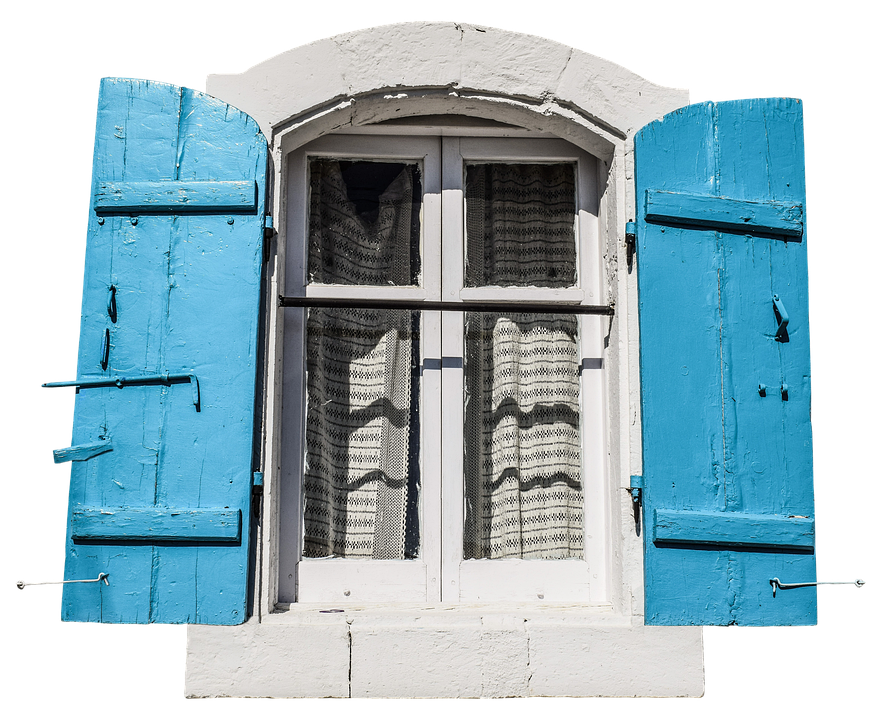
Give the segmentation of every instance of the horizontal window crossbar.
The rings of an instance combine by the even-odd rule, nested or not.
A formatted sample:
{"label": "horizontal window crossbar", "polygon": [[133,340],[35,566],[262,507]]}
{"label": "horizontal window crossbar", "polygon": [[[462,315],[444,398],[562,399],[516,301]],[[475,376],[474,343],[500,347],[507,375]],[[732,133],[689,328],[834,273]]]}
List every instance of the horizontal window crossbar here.
{"label": "horizontal window crossbar", "polygon": [[334,298],[316,298],[279,296],[279,307],[397,310],[437,311],[448,312],[513,312],[539,314],[574,314],[614,316],[614,305],[581,305],[577,304],[507,301],[469,301],[459,302],[414,300]]}

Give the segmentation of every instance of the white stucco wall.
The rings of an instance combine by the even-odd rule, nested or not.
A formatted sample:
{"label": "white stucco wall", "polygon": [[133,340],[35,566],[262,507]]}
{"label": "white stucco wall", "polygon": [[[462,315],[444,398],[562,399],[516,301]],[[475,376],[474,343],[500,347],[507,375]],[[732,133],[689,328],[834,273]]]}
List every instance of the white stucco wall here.
{"label": "white stucco wall", "polygon": [[408,23],[348,33],[283,53],[239,75],[209,75],[206,91],[253,115],[270,141],[274,173],[273,212],[278,230],[269,296],[276,297],[284,288],[286,233],[285,181],[287,153],[324,134],[409,116],[454,114],[490,119],[559,136],[599,158],[603,169],[600,227],[607,296],[600,301],[616,305],[604,365],[607,375],[608,466],[607,515],[609,602],[600,608],[546,605],[497,606],[341,607],[343,613],[301,604],[278,607],[279,447],[282,318],[272,302],[269,306],[266,384],[263,515],[258,525],[254,618],[239,628],[191,626],[188,631],[187,691],[189,695],[467,697],[549,695],[701,695],[703,690],[702,640],[699,628],[644,628],[642,550],[627,489],[630,475],[640,473],[637,319],[636,284],[625,265],[624,227],[633,216],[632,137],[643,125],[689,102],[686,91],[657,86],[613,63],[542,38],[454,23]]}

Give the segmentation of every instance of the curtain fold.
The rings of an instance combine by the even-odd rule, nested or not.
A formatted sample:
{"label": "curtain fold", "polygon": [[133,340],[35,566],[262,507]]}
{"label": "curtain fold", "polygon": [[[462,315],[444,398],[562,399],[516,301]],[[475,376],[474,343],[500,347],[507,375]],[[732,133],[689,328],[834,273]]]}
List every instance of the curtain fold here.
{"label": "curtain fold", "polygon": [[[310,177],[310,209],[308,247],[308,274],[310,283],[357,285],[384,285],[405,286],[419,284],[419,214],[420,192],[418,166],[397,163],[344,162],[335,160],[312,160]],[[345,174],[350,176],[351,185],[347,184]]]}

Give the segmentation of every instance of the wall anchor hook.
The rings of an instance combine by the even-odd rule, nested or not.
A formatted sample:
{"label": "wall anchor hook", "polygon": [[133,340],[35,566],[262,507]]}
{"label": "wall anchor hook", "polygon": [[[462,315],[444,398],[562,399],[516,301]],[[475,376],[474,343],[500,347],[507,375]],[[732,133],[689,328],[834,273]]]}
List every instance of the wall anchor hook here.
{"label": "wall anchor hook", "polygon": [[773,597],[776,597],[776,591],[779,587],[783,590],[789,590],[796,587],[811,587],[821,585],[852,585],[856,590],[860,590],[869,582],[862,577],[857,577],[853,580],[818,580],[808,583],[783,583],[777,578],[771,578],[770,583],[773,587]]}
{"label": "wall anchor hook", "polygon": [[74,582],[97,582],[104,580],[104,585],[111,585],[107,580],[107,573],[101,573],[93,580],[27,580],[20,578],[14,582],[15,589],[21,592],[26,588],[32,587],[52,585],[63,585]]}

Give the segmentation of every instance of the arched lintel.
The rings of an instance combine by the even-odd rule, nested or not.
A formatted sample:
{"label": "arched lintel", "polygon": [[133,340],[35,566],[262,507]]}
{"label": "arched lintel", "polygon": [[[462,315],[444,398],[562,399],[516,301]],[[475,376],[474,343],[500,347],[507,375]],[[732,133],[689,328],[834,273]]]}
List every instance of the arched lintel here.
{"label": "arched lintel", "polygon": [[283,154],[326,134],[399,119],[435,115],[465,116],[490,120],[534,131],[554,134],[609,163],[625,137],[614,128],[610,128],[575,108],[566,107],[553,101],[536,101],[529,99],[457,90],[450,88],[426,88],[414,89],[390,88],[354,97],[340,98],[273,127],[273,145],[280,145]]}

